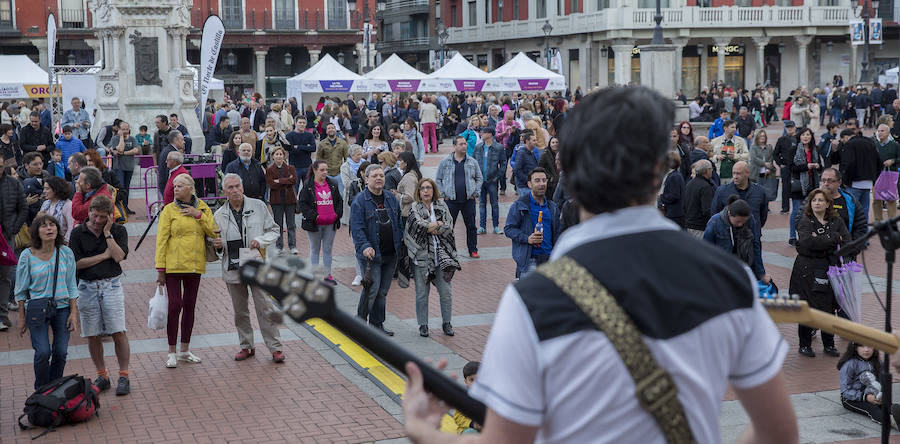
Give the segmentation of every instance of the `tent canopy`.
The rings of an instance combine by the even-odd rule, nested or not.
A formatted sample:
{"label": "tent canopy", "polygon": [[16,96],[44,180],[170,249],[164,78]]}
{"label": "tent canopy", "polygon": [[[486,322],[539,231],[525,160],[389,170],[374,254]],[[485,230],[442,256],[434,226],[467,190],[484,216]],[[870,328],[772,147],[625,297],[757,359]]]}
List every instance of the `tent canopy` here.
{"label": "tent canopy", "polygon": [[535,62],[524,53],[520,51],[518,54],[502,66],[491,72],[492,75],[500,78],[501,90],[509,91],[565,90],[565,77],[557,73],[546,69]]}
{"label": "tent canopy", "polygon": [[476,92],[484,90],[487,82],[488,90],[494,90],[499,84],[497,77],[474,66],[460,54],[456,53],[445,65],[427,76],[420,86],[420,91],[445,91]]}
{"label": "tent canopy", "polygon": [[414,92],[418,90],[421,80],[425,79],[427,75],[417,70],[408,64],[396,54],[393,54],[380,65],[365,75],[369,82],[369,91]]}
{"label": "tent canopy", "polygon": [[302,93],[364,92],[368,90],[368,83],[365,78],[351,71],[326,54],[316,64],[305,71],[293,77],[287,79],[286,84],[287,96],[296,98],[300,101]]}
{"label": "tent canopy", "polygon": [[0,99],[26,98],[49,97],[48,78],[48,73],[35,63],[27,55],[0,55],[0,64],[3,68],[0,72]]}

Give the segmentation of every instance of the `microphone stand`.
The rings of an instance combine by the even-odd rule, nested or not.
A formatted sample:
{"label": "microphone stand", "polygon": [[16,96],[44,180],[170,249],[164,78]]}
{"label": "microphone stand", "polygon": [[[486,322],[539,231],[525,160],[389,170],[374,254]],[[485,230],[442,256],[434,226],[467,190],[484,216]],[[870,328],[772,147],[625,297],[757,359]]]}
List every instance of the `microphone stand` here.
{"label": "microphone stand", "polygon": [[[865,235],[852,241],[838,251],[839,256],[853,256],[865,249],[869,238],[877,235],[885,252],[885,259],[887,270],[887,279],[884,308],[885,312],[885,331],[889,333],[892,331],[891,322],[891,304],[893,272],[897,249],[900,248],[900,234],[896,225],[900,220],[900,215],[890,219],[876,223],[868,229]],[[883,444],[889,444],[891,428],[892,382],[890,367],[890,355],[885,352],[880,376],[882,388],[882,410],[881,427]]]}

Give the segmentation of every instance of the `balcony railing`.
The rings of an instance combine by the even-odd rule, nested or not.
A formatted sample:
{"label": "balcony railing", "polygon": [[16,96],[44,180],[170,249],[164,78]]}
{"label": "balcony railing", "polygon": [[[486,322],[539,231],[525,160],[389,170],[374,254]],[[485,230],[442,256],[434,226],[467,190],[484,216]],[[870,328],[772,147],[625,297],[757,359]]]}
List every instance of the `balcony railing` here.
{"label": "balcony railing", "polygon": [[385,10],[406,10],[423,8],[430,8],[429,0],[390,0],[385,3]]}
{"label": "balcony railing", "polygon": [[294,18],[294,10],[282,10],[276,9],[275,14],[275,22],[274,20],[275,29],[281,30],[286,29],[296,29],[296,24]]}
{"label": "balcony railing", "polygon": [[86,13],[84,9],[59,9],[60,16],[59,19],[61,23],[61,28],[68,29],[80,29],[86,27]]}
{"label": "balcony railing", "polygon": [[378,42],[375,47],[379,50],[388,50],[401,52],[406,51],[425,51],[435,48],[435,42],[433,37],[414,37],[400,40]]}
{"label": "balcony railing", "polygon": [[[706,29],[726,27],[733,28],[748,27],[847,26],[850,18],[849,8],[841,7],[800,6],[796,7],[722,7],[708,8],[692,7],[663,9],[663,28],[702,28]],[[554,36],[625,29],[640,30],[651,30],[655,25],[654,19],[655,9],[623,7],[553,17],[549,18]],[[450,34],[448,43],[453,44],[515,38],[529,38],[544,37],[541,27],[546,19],[532,19],[500,22],[463,27],[449,28]],[[420,1],[416,0],[399,0],[404,1]]]}
{"label": "balcony railing", "polygon": [[244,19],[242,14],[233,15],[229,14],[223,14],[221,18],[226,29],[243,29],[244,25]]}

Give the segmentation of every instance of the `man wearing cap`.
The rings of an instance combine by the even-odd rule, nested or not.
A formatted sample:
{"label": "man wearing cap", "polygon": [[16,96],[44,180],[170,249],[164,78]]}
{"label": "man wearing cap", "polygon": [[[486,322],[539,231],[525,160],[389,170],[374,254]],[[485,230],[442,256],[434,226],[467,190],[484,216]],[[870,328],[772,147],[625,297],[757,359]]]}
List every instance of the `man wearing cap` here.
{"label": "man wearing cap", "polygon": [[788,197],[790,193],[790,183],[791,177],[788,167],[792,161],[789,157],[797,143],[796,132],[796,124],[790,120],[784,120],[785,134],[777,140],[773,153],[773,157],[776,163],[779,167],[782,185],[782,207],[781,214],[787,214],[790,210],[790,200]]}

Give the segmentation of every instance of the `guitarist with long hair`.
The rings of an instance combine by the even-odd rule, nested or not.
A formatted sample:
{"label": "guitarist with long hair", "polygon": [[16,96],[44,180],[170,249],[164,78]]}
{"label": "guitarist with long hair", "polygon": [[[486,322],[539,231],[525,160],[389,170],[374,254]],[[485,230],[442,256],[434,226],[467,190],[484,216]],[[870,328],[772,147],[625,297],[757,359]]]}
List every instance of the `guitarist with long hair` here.
{"label": "guitarist with long hair", "polygon": [[610,88],[587,96],[569,113],[560,135],[560,162],[566,174],[566,187],[580,206],[582,223],[567,230],[553,249],[551,261],[507,288],[500,302],[476,381],[468,393],[488,406],[481,436],[441,434],[436,427],[448,407],[424,389],[422,372],[412,362],[405,366],[409,378],[404,399],[405,426],[410,438],[417,443],[453,443],[609,442],[613,443],[720,442],[719,413],[726,387],[730,384],[751,420],[738,441],[742,443],[797,443],[797,423],[781,370],[788,347],[756,296],[756,282],[749,269],[732,256],[679,231],[677,225],[664,218],[653,206],[665,168],[673,111],[672,102],[654,91],[639,88]]}

